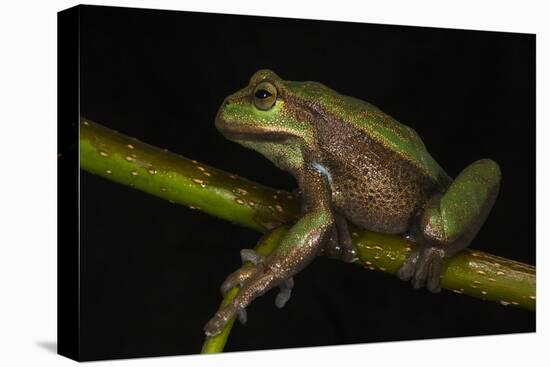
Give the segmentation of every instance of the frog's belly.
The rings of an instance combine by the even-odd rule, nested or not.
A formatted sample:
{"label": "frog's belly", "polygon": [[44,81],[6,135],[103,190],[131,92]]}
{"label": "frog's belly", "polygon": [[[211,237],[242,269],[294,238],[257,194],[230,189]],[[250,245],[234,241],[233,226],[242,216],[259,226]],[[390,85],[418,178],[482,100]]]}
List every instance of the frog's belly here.
{"label": "frog's belly", "polygon": [[409,227],[416,214],[421,211],[432,192],[429,182],[419,175],[401,170],[389,170],[385,169],[361,175],[350,172],[343,173],[339,172],[332,177],[332,201],[336,210],[361,228],[379,232],[393,234],[404,233]]}

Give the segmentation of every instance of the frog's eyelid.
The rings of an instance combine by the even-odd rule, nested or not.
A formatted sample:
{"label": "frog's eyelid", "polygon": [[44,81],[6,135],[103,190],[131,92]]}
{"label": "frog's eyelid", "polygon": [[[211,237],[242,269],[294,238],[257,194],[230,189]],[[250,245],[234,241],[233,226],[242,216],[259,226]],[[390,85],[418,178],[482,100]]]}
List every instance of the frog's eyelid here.
{"label": "frog's eyelid", "polygon": [[258,90],[258,86],[265,84],[269,85],[273,88],[274,94],[278,97],[280,93],[280,91],[278,85],[273,81],[269,79],[263,79],[263,80],[257,83],[254,87],[253,91],[254,91]]}

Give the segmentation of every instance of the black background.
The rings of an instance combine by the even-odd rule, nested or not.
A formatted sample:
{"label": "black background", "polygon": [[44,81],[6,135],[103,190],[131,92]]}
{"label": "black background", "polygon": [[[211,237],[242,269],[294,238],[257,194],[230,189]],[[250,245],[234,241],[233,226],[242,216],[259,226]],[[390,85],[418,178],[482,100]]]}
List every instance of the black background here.
{"label": "black background", "polygon": [[[246,85],[251,75],[260,68],[270,68],[287,80],[316,80],[342,93],[369,101],[416,130],[438,162],[453,176],[477,158],[491,157],[501,165],[504,182],[492,213],[471,247],[535,265],[535,35],[250,17],[86,6],[81,8],[81,115],[149,143],[270,186],[293,190],[294,180],[257,153],[225,140],[214,128],[215,112],[225,97]],[[260,234],[85,173],[81,172],[81,358],[96,359],[199,353],[203,340],[202,327],[215,312],[221,300],[218,289],[225,276],[240,266],[239,249],[253,247]],[[434,295],[386,275],[320,257],[298,275],[292,299],[282,311],[274,308],[274,290],[255,300],[248,310],[250,320],[246,326],[236,324],[225,350],[231,351],[535,331],[535,314],[448,292]]]}

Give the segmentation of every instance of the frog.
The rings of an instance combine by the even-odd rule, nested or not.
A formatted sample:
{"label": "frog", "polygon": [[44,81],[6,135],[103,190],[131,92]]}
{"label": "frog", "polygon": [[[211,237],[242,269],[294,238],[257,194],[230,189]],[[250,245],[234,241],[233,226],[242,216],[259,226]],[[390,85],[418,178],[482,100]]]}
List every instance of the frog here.
{"label": "frog", "polygon": [[411,281],[413,288],[424,288],[435,293],[441,291],[441,278],[445,262],[469,246],[483,225],[494,204],[500,188],[501,172],[498,164],[490,158],[479,159],[467,166],[453,180],[430,154],[417,132],[370,103],[357,98],[341,94],[318,82],[283,80],[272,70],[262,69],[253,74],[246,87],[225,98],[215,118],[215,128],[227,139],[262,154],[277,167],[293,176],[300,192],[301,216],[288,230],[277,248],[269,256],[261,256],[251,249],[241,250],[241,260],[249,264],[229,275],[220,287],[223,295],[235,286],[240,288],[234,300],[216,312],[204,327],[206,336],[216,336],[234,316],[246,323],[246,307],[256,298],[273,288],[280,287],[274,303],[281,308],[288,302],[294,282],[292,278],[321,254],[348,262],[356,262],[358,253],[350,234],[349,223],[366,230],[401,236],[416,244],[396,274],[402,281]]}

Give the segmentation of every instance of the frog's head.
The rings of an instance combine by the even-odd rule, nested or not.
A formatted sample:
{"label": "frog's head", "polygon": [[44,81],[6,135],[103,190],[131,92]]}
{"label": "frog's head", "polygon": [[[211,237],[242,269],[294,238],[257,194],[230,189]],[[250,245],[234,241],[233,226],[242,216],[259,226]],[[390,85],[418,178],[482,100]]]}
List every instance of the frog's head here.
{"label": "frog's head", "polygon": [[293,149],[313,142],[314,128],[313,118],[304,99],[298,98],[296,91],[309,82],[288,82],[283,80],[273,72],[269,70],[260,70],[251,77],[248,86],[226,98],[220,108],[216,118],[216,128],[227,138],[247,147],[258,151],[277,164],[283,159],[281,149]]}

